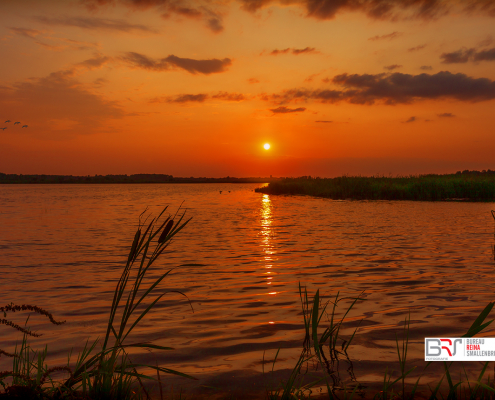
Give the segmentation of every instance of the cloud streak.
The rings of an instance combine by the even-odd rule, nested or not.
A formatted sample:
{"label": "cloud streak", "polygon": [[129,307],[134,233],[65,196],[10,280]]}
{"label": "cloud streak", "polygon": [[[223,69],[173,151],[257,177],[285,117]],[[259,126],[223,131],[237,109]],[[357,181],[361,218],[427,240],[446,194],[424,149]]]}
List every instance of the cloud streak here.
{"label": "cloud streak", "polygon": [[290,113],[303,112],[307,109],[303,107],[295,108],[292,109],[285,106],[281,106],[270,110],[271,111],[275,114],[283,114]]}
{"label": "cloud streak", "polygon": [[315,48],[309,47],[307,47],[302,49],[290,48],[282,49],[284,50],[275,49],[270,52],[270,55],[288,54],[289,53],[296,55],[311,53],[319,53]]}
{"label": "cloud streak", "polygon": [[43,31],[32,29],[27,28],[9,27],[9,30],[14,33],[18,35],[34,39],[37,37],[35,36],[41,35],[46,33],[46,31]]}
{"label": "cloud streak", "polygon": [[394,31],[392,33],[379,36],[378,35],[373,37],[368,38],[368,40],[372,41],[385,40],[392,40],[404,34],[401,32]]}
{"label": "cloud streak", "polygon": [[[278,5],[285,6],[290,5],[305,9],[307,17],[323,20],[333,19],[338,14],[344,12],[358,12],[366,14],[370,19],[396,21],[402,19],[416,19],[429,20],[443,16],[452,12],[468,14],[477,13],[495,16],[495,3],[491,0],[460,0],[456,1],[448,0],[226,0],[223,5],[234,2],[240,3],[243,10],[253,13],[272,5]],[[165,0],[81,0],[88,8],[93,9],[110,4],[118,3],[136,10],[144,10],[154,7],[162,11],[164,17],[175,14],[191,18],[202,19],[211,30],[223,29],[221,13],[217,11],[219,5],[205,0],[197,0],[194,8],[183,0],[177,0],[173,2]]]}
{"label": "cloud streak", "polygon": [[393,65],[385,66],[384,65],[384,69],[391,71],[397,69],[402,68],[402,65],[394,64]]}
{"label": "cloud streak", "polygon": [[238,102],[246,100],[246,96],[240,93],[232,93],[221,91],[214,94],[201,93],[199,94],[182,94],[174,96],[170,96],[155,98],[149,101],[151,103],[202,103],[210,99],[226,101],[234,102]]}
{"label": "cloud streak", "polygon": [[495,46],[494,48],[478,51],[474,48],[466,49],[461,49],[454,52],[441,54],[442,63],[448,64],[455,63],[466,63],[469,61],[475,62],[484,61],[495,61]]}
{"label": "cloud streak", "polygon": [[225,72],[232,62],[229,58],[219,59],[198,60],[187,58],[181,58],[174,55],[170,55],[164,58],[156,60],[136,52],[127,52],[121,59],[125,61],[134,67],[154,71],[165,71],[177,68],[185,70],[190,73],[193,74],[199,73],[207,75],[215,73]]}
{"label": "cloud streak", "polygon": [[399,73],[385,74],[343,74],[333,77],[332,83],[343,88],[338,90],[320,89],[315,90],[305,89],[292,89],[276,94],[262,96],[262,99],[278,104],[285,104],[294,101],[303,101],[314,100],[326,103],[333,103],[344,101],[355,104],[366,104],[370,105],[380,101],[386,104],[407,104],[422,100],[433,99],[452,99],[473,102],[490,100],[495,99],[495,81],[485,78],[473,78],[461,73],[453,74],[447,71],[443,71],[432,75],[424,73],[417,75]]}
{"label": "cloud streak", "polygon": [[149,33],[157,33],[157,31],[144,25],[136,24],[132,24],[126,21],[122,20],[102,18],[92,17],[83,17],[67,16],[57,17],[37,16],[33,18],[37,21],[52,26],[59,26],[78,27],[83,29],[124,32],[136,32],[134,31]]}

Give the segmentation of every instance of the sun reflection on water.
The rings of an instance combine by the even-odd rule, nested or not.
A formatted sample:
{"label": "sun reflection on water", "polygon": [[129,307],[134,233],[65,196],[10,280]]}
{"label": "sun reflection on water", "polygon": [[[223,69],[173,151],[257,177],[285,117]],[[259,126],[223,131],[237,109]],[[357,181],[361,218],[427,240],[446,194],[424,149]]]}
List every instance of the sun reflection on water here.
{"label": "sun reflection on water", "polygon": [[[268,194],[264,194],[262,198],[260,210],[260,224],[261,228],[259,234],[261,238],[261,243],[260,245],[263,250],[264,254],[263,258],[265,271],[263,272],[266,276],[266,284],[271,285],[275,272],[270,270],[273,268],[273,263],[277,258],[275,257],[276,251],[273,242],[273,238],[274,234],[272,225],[273,221],[272,203]],[[278,293],[276,292],[271,292],[271,295]]]}

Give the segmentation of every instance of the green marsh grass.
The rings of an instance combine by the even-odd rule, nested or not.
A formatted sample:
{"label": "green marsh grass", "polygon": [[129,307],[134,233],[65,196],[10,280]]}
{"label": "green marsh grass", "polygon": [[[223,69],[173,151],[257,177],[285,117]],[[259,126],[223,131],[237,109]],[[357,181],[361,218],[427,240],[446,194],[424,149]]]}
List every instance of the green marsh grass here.
{"label": "green marsh grass", "polygon": [[425,175],[401,177],[393,177],[373,176],[369,177],[353,176],[345,176],[334,178],[313,178],[309,177],[293,178],[286,178],[270,183],[266,186],[255,190],[262,193],[271,194],[306,195],[342,200],[346,199],[365,200],[408,200],[431,201],[454,200],[487,201],[495,201],[495,174],[466,174],[439,175]]}

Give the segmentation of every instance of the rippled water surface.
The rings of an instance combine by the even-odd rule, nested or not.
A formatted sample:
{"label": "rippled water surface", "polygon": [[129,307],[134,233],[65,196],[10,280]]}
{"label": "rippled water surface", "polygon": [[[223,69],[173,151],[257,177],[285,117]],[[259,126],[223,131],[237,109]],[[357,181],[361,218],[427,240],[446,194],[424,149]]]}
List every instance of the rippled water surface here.
{"label": "rippled water surface", "polygon": [[[323,296],[355,296],[362,292],[366,300],[356,305],[349,315],[342,336],[348,338],[363,319],[349,352],[354,372],[344,369],[340,379],[350,381],[370,382],[382,379],[385,366],[395,360],[395,334],[401,330],[405,316],[411,315],[411,358],[422,359],[424,336],[454,337],[464,333],[483,307],[494,298],[495,279],[492,247],[494,239],[493,203],[457,203],[370,201],[338,201],[296,196],[270,196],[253,192],[257,184],[157,184],[153,185],[0,185],[0,303],[27,303],[42,306],[67,323],[61,326],[50,326],[42,317],[31,316],[30,325],[45,336],[32,340],[35,345],[48,344],[51,364],[65,363],[69,348],[80,349],[86,340],[103,336],[114,288],[125,262],[140,214],[146,207],[155,215],[167,204],[173,214],[181,203],[191,221],[173,242],[151,273],[155,276],[166,268],[180,266],[163,282],[162,290],[180,290],[192,301],[193,312],[184,298],[174,293],[168,294],[135,332],[134,341],[149,341],[176,349],[169,352],[136,352],[133,360],[179,369],[199,378],[198,384],[231,389],[240,385],[258,387],[263,355],[272,359],[277,349],[282,348],[276,368],[282,370],[293,365],[300,351],[304,337],[298,287],[300,281],[313,294],[318,288]],[[0,325],[1,348],[12,350],[19,333]],[[1,358],[0,370],[9,369],[6,358]],[[173,384],[189,386],[189,380],[177,380]],[[349,305],[349,301],[342,301],[339,310]]]}

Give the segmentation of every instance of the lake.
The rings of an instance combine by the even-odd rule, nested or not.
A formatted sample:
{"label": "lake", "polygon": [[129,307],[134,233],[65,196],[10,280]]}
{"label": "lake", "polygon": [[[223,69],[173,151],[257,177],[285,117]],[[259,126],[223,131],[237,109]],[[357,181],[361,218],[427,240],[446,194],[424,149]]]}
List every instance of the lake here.
{"label": "lake", "polygon": [[[424,367],[424,336],[456,337],[464,334],[479,313],[494,297],[495,278],[493,252],[494,236],[493,203],[382,201],[337,201],[299,196],[273,196],[253,192],[261,184],[159,184],[109,185],[0,185],[0,303],[32,304],[47,309],[59,320],[67,320],[64,325],[54,326],[38,315],[30,315],[29,326],[44,336],[30,341],[38,348],[48,345],[49,365],[63,365],[71,348],[77,353],[87,341],[104,335],[114,289],[126,260],[138,222],[139,214],[146,210],[156,216],[167,204],[172,215],[181,207],[192,220],[176,237],[157,263],[152,275],[172,267],[178,267],[162,282],[161,291],[178,290],[188,295],[193,308],[180,294],[168,293],[135,331],[131,341],[152,341],[156,344],[174,347],[171,351],[133,352],[133,361],[173,368],[197,377],[198,382],[176,377],[166,380],[167,390],[183,388],[187,392],[212,398],[230,392],[247,399],[256,398],[271,381],[261,374],[263,357],[273,360],[277,349],[281,348],[275,370],[282,374],[294,365],[302,347],[304,332],[298,285],[305,285],[312,296],[318,288],[326,301],[339,293],[341,297],[357,297],[361,292],[365,300],[356,304],[347,317],[341,336],[349,339],[358,325],[358,330],[339,371],[339,381],[370,386],[382,380],[386,366],[397,368],[395,333],[401,335],[405,318],[410,315],[410,360]],[[1,348],[10,352],[21,338],[20,332],[0,325]],[[1,357],[0,370],[10,369],[10,359]],[[8,314],[24,325],[26,314]],[[339,303],[339,313],[351,304],[351,299]],[[495,326],[484,331],[483,336],[495,336]]]}

